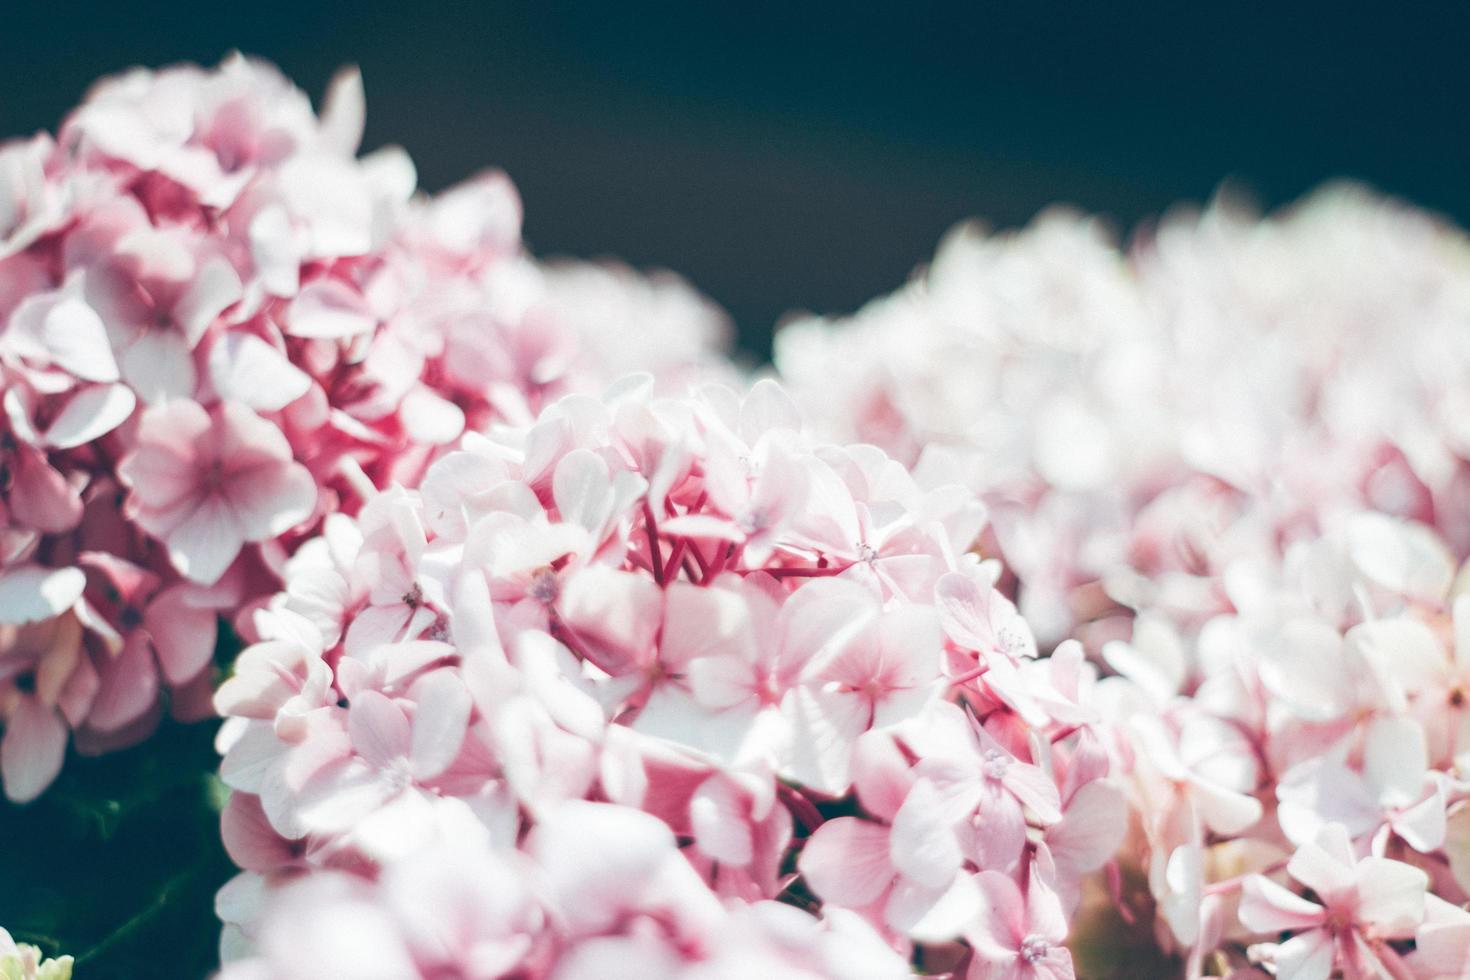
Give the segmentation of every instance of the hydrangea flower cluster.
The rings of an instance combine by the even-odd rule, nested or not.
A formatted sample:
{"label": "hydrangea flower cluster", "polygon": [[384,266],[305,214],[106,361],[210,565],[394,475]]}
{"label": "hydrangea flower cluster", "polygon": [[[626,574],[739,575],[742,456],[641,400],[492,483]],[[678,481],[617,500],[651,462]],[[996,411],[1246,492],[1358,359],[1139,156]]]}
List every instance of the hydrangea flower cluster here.
{"label": "hydrangea flower cluster", "polygon": [[[1016,237],[992,238],[963,227],[944,245],[926,276],[843,324],[807,320],[778,335],[778,363],[803,401],[826,414],[826,430],[873,439],[916,462],[916,478],[959,477],[991,504],[999,548],[1017,579],[1003,582],[1048,642],[1074,634],[1102,670],[1094,701],[1117,773],[1126,771],[1133,817],[1128,842],[1079,913],[1078,944],[1118,947],[1117,933],[1160,951],[1188,976],[1457,977],[1470,972],[1468,735],[1461,732],[1466,638],[1466,452],[1457,405],[1470,354],[1470,251],[1463,235],[1414,210],[1339,188],[1264,222],[1228,203],[1165,222],[1123,255],[1089,221],[1054,213]],[[816,374],[841,363],[840,383]]]}
{"label": "hydrangea flower cluster", "polygon": [[1460,977],[1470,965],[1470,848],[1469,730],[1464,718],[1470,659],[1470,597],[1444,543],[1424,525],[1367,512],[1352,516],[1320,538],[1293,544],[1280,566],[1237,571],[1228,582],[1233,611],[1210,619],[1192,640],[1160,615],[1143,615],[1130,642],[1112,641],[1103,652],[1116,674],[1098,682],[1097,702],[1122,734],[1135,761],[1130,780],[1140,822],[1122,860],[1148,877],[1146,897],[1134,903],[1142,918],[1159,915],[1159,939],[1186,959],[1196,977],[1207,964],[1238,969],[1264,963],[1277,975],[1327,978],[1335,967],[1347,976]]}
{"label": "hydrangea flower cluster", "polygon": [[[747,384],[721,355],[724,318],[677,277],[530,257],[514,187],[497,172],[427,196],[402,150],[358,154],[365,109],[356,73],[336,78],[320,112],[271,67],[235,56],[216,69],[140,70],[100,83],[56,133],[0,146],[0,782],[10,801],[30,802],[56,778],[68,748],[99,753],[143,740],[161,719],[221,716],[222,839],[239,872],[218,894],[225,979],[499,977],[1070,978],[1129,946],[1185,977],[1432,980],[1470,975],[1470,341],[1470,241],[1429,216],[1354,188],[1334,188],[1267,219],[1229,200],[1169,217],[1121,250],[1096,221],[1054,211],[1012,236],[961,226],[919,279],[846,320],[806,319],[777,334],[777,380]],[[63,978],[72,966],[0,933],[0,975]],[[223,635],[247,644],[216,690],[215,655]]]}
{"label": "hydrangea flower cluster", "polygon": [[273,68],[236,56],[212,71],[189,67],[133,72],[100,83],[57,132],[0,146],[0,679],[0,775],[10,800],[30,801],[56,777],[70,736],[83,753],[114,749],[145,737],[166,709],[187,720],[208,713],[219,617],[238,617],[276,590],[284,561],[328,513],[354,512],[376,485],[414,480],[465,431],[498,418],[524,423],[561,392],[596,387],[636,366],[672,378],[698,374],[724,338],[722,316],[674,277],[643,279],[616,267],[542,266],[522,250],[519,199],[504,174],[487,173],[433,198],[415,195],[415,172],[404,152],[391,148],[356,157],[363,125],[362,89],[355,71],[338,76],[320,113]]}
{"label": "hydrangea flower cluster", "polygon": [[675,398],[655,395],[650,377],[633,375],[598,396],[566,395],[526,425],[495,424],[429,466],[416,489],[394,486],[370,499],[355,518],[338,513],[286,563],[286,590],[253,614],[258,637],[220,690],[222,778],[234,791],[222,820],[226,846],[243,871],[219,895],[231,979],[322,976],[324,964],[351,963],[353,976],[734,976],[891,977],[919,970],[980,977],[1073,977],[1066,925],[1089,876],[1122,844],[1128,815],[1093,700],[1095,674],[1076,643],[1040,658],[1026,622],[995,588],[998,568],[974,554],[985,509],[963,486],[922,484],[875,446],[825,444],[808,433],[783,389],[766,380],[744,392],[707,384]]}
{"label": "hydrangea flower cluster", "polygon": [[1222,578],[1236,560],[1278,560],[1285,545],[1317,535],[1344,513],[1365,509],[1434,523],[1460,554],[1470,551],[1462,379],[1470,357],[1470,247],[1462,233],[1408,207],[1345,186],[1325,190],[1290,211],[1264,219],[1226,198],[1200,214],[1175,214],[1121,252],[1097,221],[1052,211],[1020,233],[992,237],[972,224],[955,229],[923,276],[847,320],[806,319],[777,332],[776,362],[798,400],[830,434],[875,442],[906,462],[965,481],[990,504],[999,551],[1017,582],[1008,584],[1045,646],[1075,635],[1095,654],[1105,640],[1127,638],[1132,612],[1147,607],[1193,627],[1229,609]]}

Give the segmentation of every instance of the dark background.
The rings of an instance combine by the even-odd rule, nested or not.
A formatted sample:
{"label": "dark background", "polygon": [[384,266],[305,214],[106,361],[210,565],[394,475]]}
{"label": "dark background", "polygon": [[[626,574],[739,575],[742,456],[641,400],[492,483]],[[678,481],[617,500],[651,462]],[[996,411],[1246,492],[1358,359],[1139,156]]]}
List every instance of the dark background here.
{"label": "dark background", "polygon": [[1284,203],[1330,177],[1355,176],[1462,220],[1470,219],[1469,6],[1409,17],[1386,5],[1207,3],[945,4],[665,2],[415,5],[378,1],[278,4],[247,1],[180,5],[13,3],[0,24],[0,63],[9,78],[0,97],[0,134],[51,128],[97,75],[128,66],[186,59],[212,63],[232,47],[271,58],[316,98],[341,63],[361,64],[368,92],[368,147],[395,142],[410,150],[426,188],[438,189],[488,164],[508,169],[526,199],[526,236],[537,252],[614,257],[680,270],[734,314],[748,350],[764,354],[774,322],[788,309],[842,312],[898,285],[956,219],[979,215],[1002,227],[1023,223],[1048,202],[1065,201],[1112,216],[1123,230],[1179,200],[1204,201],[1224,178],[1236,178],[1268,205]]}
{"label": "dark background", "polygon": [[[1178,201],[1203,201],[1227,177],[1254,190],[1264,205],[1283,204],[1331,177],[1352,176],[1470,222],[1469,5],[1413,18],[1341,3],[1280,11],[1279,5],[1174,3],[835,4],[670,2],[413,5],[370,1],[314,3],[77,4],[23,1],[0,7],[0,135],[53,128],[97,76],[136,64],[217,60],[232,47],[270,58],[316,97],[339,64],[360,63],[367,83],[369,147],[399,142],[414,156],[424,187],[437,190],[489,164],[508,169],[526,199],[526,238],[540,254],[605,255],[678,269],[735,315],[746,351],[763,357],[779,315],[795,308],[842,313],[898,285],[954,221],[973,215],[1010,227],[1059,200],[1111,216],[1123,232]],[[230,872],[217,835],[212,726],[170,726],[141,748],[98,760],[70,759],[59,783],[34,806],[0,806],[0,924],[48,950],[77,953],[79,978],[199,978],[211,969],[218,930],[210,896]]]}

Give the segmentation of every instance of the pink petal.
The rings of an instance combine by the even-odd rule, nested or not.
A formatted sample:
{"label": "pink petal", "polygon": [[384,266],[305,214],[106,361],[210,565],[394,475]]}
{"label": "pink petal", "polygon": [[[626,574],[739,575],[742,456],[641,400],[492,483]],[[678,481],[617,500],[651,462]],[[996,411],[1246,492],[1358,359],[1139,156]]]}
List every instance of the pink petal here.
{"label": "pink petal", "polygon": [[3,777],[5,794],[14,803],[27,803],[39,796],[55,779],[61,768],[65,756],[68,728],[58,711],[43,705],[35,698],[25,697],[19,700],[7,721],[4,735],[0,742],[0,773]]}
{"label": "pink petal", "polygon": [[208,260],[198,269],[193,279],[175,306],[173,314],[182,330],[189,348],[196,346],[208,327],[220,313],[240,299],[242,294],[242,284],[233,266],[223,258],[214,257]]}
{"label": "pink petal", "polygon": [[172,329],[146,329],[120,353],[123,378],[146,403],[154,405],[173,399],[187,399],[196,396],[197,374],[190,346],[183,335]]}
{"label": "pink petal", "polygon": [[782,430],[798,430],[802,424],[802,414],[781,384],[771,379],[762,379],[753,386],[742,402],[740,424],[742,436],[750,443],[754,443],[760,436],[768,432]]}
{"label": "pink petal", "polygon": [[1328,980],[1333,971],[1335,952],[1333,941],[1328,929],[1314,929],[1293,937],[1276,949],[1274,960],[1278,980]]}
{"label": "pink petal", "polygon": [[1423,791],[1424,778],[1428,770],[1428,746],[1423,726],[1413,719],[1405,717],[1384,717],[1373,720],[1364,736],[1363,775],[1384,807],[1401,807],[1419,799]]}
{"label": "pink petal", "polygon": [[145,625],[153,639],[154,647],[165,677],[170,685],[181,686],[198,676],[211,663],[217,638],[217,614],[211,609],[199,609],[187,603],[187,586],[174,586],[157,595],[149,604],[145,616]]}
{"label": "pink petal", "polygon": [[792,777],[821,793],[837,796],[844,794],[850,787],[850,761],[853,743],[867,729],[868,713],[864,700],[837,692],[801,687],[790,692],[783,701],[781,711],[791,726],[792,744],[788,768]]}
{"label": "pink petal", "polygon": [[704,781],[691,798],[689,806],[690,821],[698,848],[715,861],[736,867],[746,867],[754,859],[754,842],[749,812],[749,802],[735,787],[731,781],[716,776]]}
{"label": "pink petal", "polygon": [[852,764],[854,787],[860,803],[866,811],[882,819],[891,821],[903,803],[914,780],[905,757],[892,737],[886,733],[870,732],[861,736],[855,744]]}
{"label": "pink petal", "polygon": [[204,498],[167,536],[170,558],[177,569],[192,581],[207,585],[216,582],[230,566],[245,543],[243,532],[234,511],[222,497],[210,495]]}
{"label": "pink petal", "polygon": [[223,402],[219,407],[215,427],[214,455],[223,462],[230,471],[251,469],[265,463],[285,463],[293,458],[292,446],[277,424],[258,415],[247,406],[236,402]]}
{"label": "pink petal", "polygon": [[221,814],[221,832],[224,846],[231,859],[242,869],[264,873],[290,866],[296,859],[291,842],[279,835],[270,824],[257,796],[237,792],[232,794]]}
{"label": "pink petal", "polygon": [[27,444],[19,444],[14,453],[13,484],[10,490],[9,501],[12,514],[20,523],[46,533],[61,533],[76,527],[82,517],[83,509],[80,495],[57,470],[52,467],[41,452]]}
{"label": "pink petal", "polygon": [[47,428],[44,439],[47,445],[60,449],[74,448],[96,440],[121,425],[133,412],[137,402],[133,392],[122,384],[97,384],[83,387],[70,397],[62,410]]}
{"label": "pink petal", "polygon": [[307,392],[311,384],[310,376],[291,363],[287,357],[270,344],[251,333],[232,331],[215,342],[211,348],[208,362],[211,380],[216,390],[224,399],[242,403],[257,411],[279,411]]}
{"label": "pink petal", "polygon": [[577,524],[589,530],[598,530],[610,516],[612,497],[611,476],[606,462],[597,454],[585,449],[574,449],[558,462],[553,475],[553,496],[562,521]]}
{"label": "pink petal", "polygon": [[291,304],[288,318],[283,328],[287,334],[300,337],[330,339],[346,338],[372,331],[378,322],[361,296],[344,284],[334,279],[319,279],[304,286]]}
{"label": "pink petal", "polygon": [[950,639],[966,649],[989,653],[994,645],[994,638],[989,627],[988,595],[971,577],[957,572],[950,572],[940,577],[935,587],[935,604],[940,613],[943,629]]}
{"label": "pink petal", "polygon": [[1422,922],[1429,879],[1423,870],[1401,862],[1369,856],[1358,863],[1355,873],[1358,894],[1357,921],[1374,926],[1378,934],[1391,938],[1406,938]]}
{"label": "pink petal", "polygon": [[330,764],[322,769],[305,784],[296,799],[297,810],[302,827],[310,831],[325,833],[346,833],[390,800],[398,790],[384,774],[355,757]]}
{"label": "pink petal", "polygon": [[1230,790],[1204,779],[1193,779],[1191,783],[1202,818],[1211,829],[1222,835],[1232,835],[1240,833],[1254,824],[1260,819],[1263,809],[1259,801],[1252,796]]}
{"label": "pink petal", "polygon": [[997,962],[1005,961],[1015,957],[1021,942],[1028,932],[1025,900],[1015,881],[1005,874],[987,870],[977,875],[976,880],[984,901],[985,911],[976,918],[966,936],[980,958]]}
{"label": "pink petal", "polygon": [[281,534],[310,517],[316,507],[318,495],[316,484],[306,467],[294,463],[264,463],[253,468],[231,472],[221,489],[239,521],[244,540],[254,542],[264,541]]}
{"label": "pink petal", "polygon": [[1126,798],[1119,788],[1109,783],[1100,780],[1084,784],[1073,797],[1062,820],[1047,831],[1046,841],[1059,868],[1065,868],[1070,873],[1089,873],[1098,869],[1117,851],[1127,833],[1129,816]]}
{"label": "pink petal", "polygon": [[1394,831],[1416,850],[1427,854],[1439,850],[1445,843],[1447,824],[1445,788],[1442,783],[1436,782],[1434,789],[1424,800],[1402,811],[1391,821]]}
{"label": "pink petal", "polygon": [[355,155],[361,142],[365,123],[365,104],[361,74],[355,66],[340,69],[330,82],[320,113],[320,126],[323,142],[344,156]]}
{"label": "pink petal", "polygon": [[410,755],[415,777],[421,780],[432,779],[445,771],[458,755],[466,733],[472,706],[470,695],[464,684],[453,671],[437,670],[424,676],[413,685],[411,693],[417,704],[413,719]]}
{"label": "pink petal", "polygon": [[928,888],[937,889],[946,886],[963,865],[963,858],[953,823],[948,820],[934,785],[921,778],[913,787],[894,818],[890,845],[893,864],[906,877]]}
{"label": "pink petal", "polygon": [[676,673],[696,657],[711,657],[723,660],[734,657],[744,659],[754,648],[750,608],[740,594],[726,589],[701,587],[680,579],[665,589],[665,608],[660,636],[660,661]]}
{"label": "pink petal", "polygon": [[354,749],[371,765],[382,767],[409,756],[412,742],[410,724],[404,712],[390,699],[375,691],[362,691],[352,698],[348,713],[348,728]]}
{"label": "pink petal", "polygon": [[571,576],[564,585],[558,605],[563,621],[578,633],[598,658],[598,665],[614,675],[620,675],[647,658],[655,647],[654,638],[662,616],[663,594],[657,584],[648,576],[597,566],[580,570]]}
{"label": "pink petal", "polygon": [[1061,819],[1059,794],[1053,779],[1038,767],[1016,762],[1007,766],[1002,779],[1005,788],[1033,813],[1042,824],[1054,823]]}
{"label": "pink petal", "polygon": [[894,879],[895,870],[889,860],[889,830],[883,826],[853,817],[839,817],[822,824],[805,844],[798,860],[798,870],[816,894],[827,902],[850,908],[861,908],[877,900]]}
{"label": "pink petal", "polygon": [[1354,885],[1354,870],[1356,859],[1347,831],[1340,824],[1327,824],[1315,840],[1302,845],[1293,855],[1287,866],[1288,875],[1312,889],[1329,905],[1349,901]]}
{"label": "pink petal", "polygon": [[54,364],[83,380],[97,382],[116,382],[119,378],[118,370],[104,325],[95,311],[82,300],[73,296],[61,300],[51,307],[43,319],[41,337]]}
{"label": "pink petal", "polygon": [[1242,884],[1242,897],[1238,913],[1241,923],[1253,932],[1265,934],[1287,931],[1297,931],[1314,928],[1325,921],[1326,911],[1321,905],[1309,901],[1263,875],[1252,875]]}
{"label": "pink petal", "polygon": [[100,667],[100,688],[87,718],[88,727],[106,733],[117,731],[143,717],[158,700],[159,679],[144,631],[134,630],[127,638],[121,651],[114,657],[107,659]]}
{"label": "pink petal", "polygon": [[1066,938],[1068,929],[1067,917],[1059,898],[1043,878],[1039,870],[1033,866],[1026,896],[1028,931],[1053,943],[1060,943]]}
{"label": "pink petal", "polygon": [[836,578],[826,578],[810,582],[796,591],[781,609],[778,619],[782,660],[793,665],[811,664],[813,668],[820,666],[819,661],[836,652],[871,619],[879,613],[877,597],[866,587],[854,582]]}
{"label": "pink petal", "polygon": [[189,455],[182,455],[178,447],[145,440],[138,448],[121,462],[119,469],[123,482],[133,489],[135,500],[143,512],[150,514],[165,514],[177,506],[189,503],[200,490],[191,449],[186,450]]}

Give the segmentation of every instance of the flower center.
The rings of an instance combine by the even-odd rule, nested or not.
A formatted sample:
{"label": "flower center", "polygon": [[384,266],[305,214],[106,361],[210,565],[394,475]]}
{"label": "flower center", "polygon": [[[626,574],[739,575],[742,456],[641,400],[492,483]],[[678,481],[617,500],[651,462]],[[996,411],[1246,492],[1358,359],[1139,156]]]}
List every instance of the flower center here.
{"label": "flower center", "polygon": [[225,483],[225,476],[222,460],[216,459],[207,464],[200,475],[200,483],[207,493],[214,494],[218,492]]}
{"label": "flower center", "polygon": [[756,507],[749,510],[736,521],[737,527],[745,534],[752,535],[769,527],[769,516],[763,508]]}
{"label": "flower center", "polygon": [[997,750],[992,749],[986,751],[984,755],[983,770],[985,777],[994,781],[1002,780],[1011,762],[1010,757]]}
{"label": "flower center", "polygon": [[527,591],[529,596],[544,606],[550,606],[554,604],[559,595],[559,582],[556,574],[551,568],[542,568],[533,576]]}
{"label": "flower center", "polygon": [[1026,646],[1024,638],[1019,630],[1012,624],[1007,624],[997,633],[997,640],[1002,651],[1008,655],[1018,655]]}
{"label": "flower center", "polygon": [[403,792],[413,786],[415,781],[410,760],[402,756],[392,759],[384,768],[385,782],[391,787],[394,792]]}
{"label": "flower center", "polygon": [[1019,953],[1020,957],[1028,963],[1035,963],[1045,957],[1050,948],[1050,944],[1043,938],[1035,935],[1029,935],[1022,941]]}

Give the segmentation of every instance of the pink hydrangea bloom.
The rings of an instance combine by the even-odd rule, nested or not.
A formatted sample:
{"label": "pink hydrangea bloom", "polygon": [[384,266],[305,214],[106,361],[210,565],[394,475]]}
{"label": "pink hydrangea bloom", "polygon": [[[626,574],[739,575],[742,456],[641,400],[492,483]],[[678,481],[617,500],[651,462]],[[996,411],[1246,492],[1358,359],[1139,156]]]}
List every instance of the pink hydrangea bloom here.
{"label": "pink hydrangea bloom", "polygon": [[974,224],[957,227],[916,281],[845,320],[798,320],[777,333],[775,360],[797,398],[835,438],[870,440],[915,466],[920,478],[961,479],[991,507],[996,544],[1015,580],[1007,585],[1046,647],[1075,635],[1095,653],[1104,641],[1127,636],[1127,621],[1139,607],[1166,611],[1191,629],[1230,607],[1223,580],[1234,563],[1279,555],[1281,545],[1321,534],[1332,511],[1364,509],[1437,524],[1457,552],[1470,548],[1470,529],[1456,504],[1465,492],[1467,443],[1456,415],[1467,352],[1463,327],[1470,318],[1470,255],[1463,234],[1420,212],[1352,187],[1326,188],[1294,209],[1264,219],[1226,198],[1198,214],[1174,214],[1121,250],[1094,219],[1052,210],[1021,232],[992,235]]}
{"label": "pink hydrangea bloom", "polygon": [[[517,193],[504,174],[486,173],[433,199],[416,193],[412,163],[394,147],[357,156],[364,114],[361,80],[350,70],[335,79],[320,112],[272,66],[234,55],[217,68],[140,69],[100,82],[56,134],[0,145],[0,575],[10,575],[4,621],[23,628],[0,637],[0,675],[31,681],[37,637],[81,629],[79,654],[63,658],[76,682],[61,712],[50,688],[44,713],[30,695],[0,703],[0,724],[18,729],[3,782],[11,799],[29,800],[51,780],[69,728],[85,752],[120,747],[144,737],[166,710],[183,719],[207,713],[216,616],[230,617],[249,636],[249,613],[278,587],[285,559],[334,511],[355,512],[375,485],[416,479],[468,429],[499,419],[527,422],[546,401],[635,369],[655,369],[672,384],[725,370],[715,356],[728,330],[721,315],[679,279],[599,266],[542,266],[522,250]],[[85,588],[43,590],[33,568],[70,572]]]}
{"label": "pink hydrangea bloom", "polygon": [[[359,903],[392,941],[400,975],[432,975],[437,963],[399,920],[390,883],[436,846],[446,803],[460,804],[518,894],[553,898],[524,915],[470,902],[459,936],[500,935],[524,976],[724,976],[736,951],[782,976],[888,976],[969,957],[967,937],[989,935],[981,871],[1050,895],[1059,920],[1123,838],[1126,804],[1094,728],[1090,668],[1079,661],[1036,659],[1025,625],[993,590],[995,570],[971,552],[984,526],[984,507],[960,486],[924,488],[877,449],[816,441],[780,387],[766,380],[743,392],[707,384],[682,397],[658,397],[649,377],[629,376],[598,397],[567,395],[526,425],[495,424],[429,466],[417,488],[391,487],[368,501],[354,520],[338,515],[287,563],[286,588],[254,616],[261,642],[245,651],[215,699],[224,716],[222,778],[236,793],[224,820],[225,843],[245,871],[221,896],[238,976],[290,976],[301,932],[295,903]],[[959,592],[989,611],[996,631],[947,629],[946,603]],[[1046,962],[1065,969],[1065,933],[1047,928]],[[1024,714],[987,684],[992,670],[1025,700]],[[866,964],[824,937],[841,935],[874,952]],[[627,826],[605,845],[597,822]],[[640,855],[662,851],[656,874]]]}

